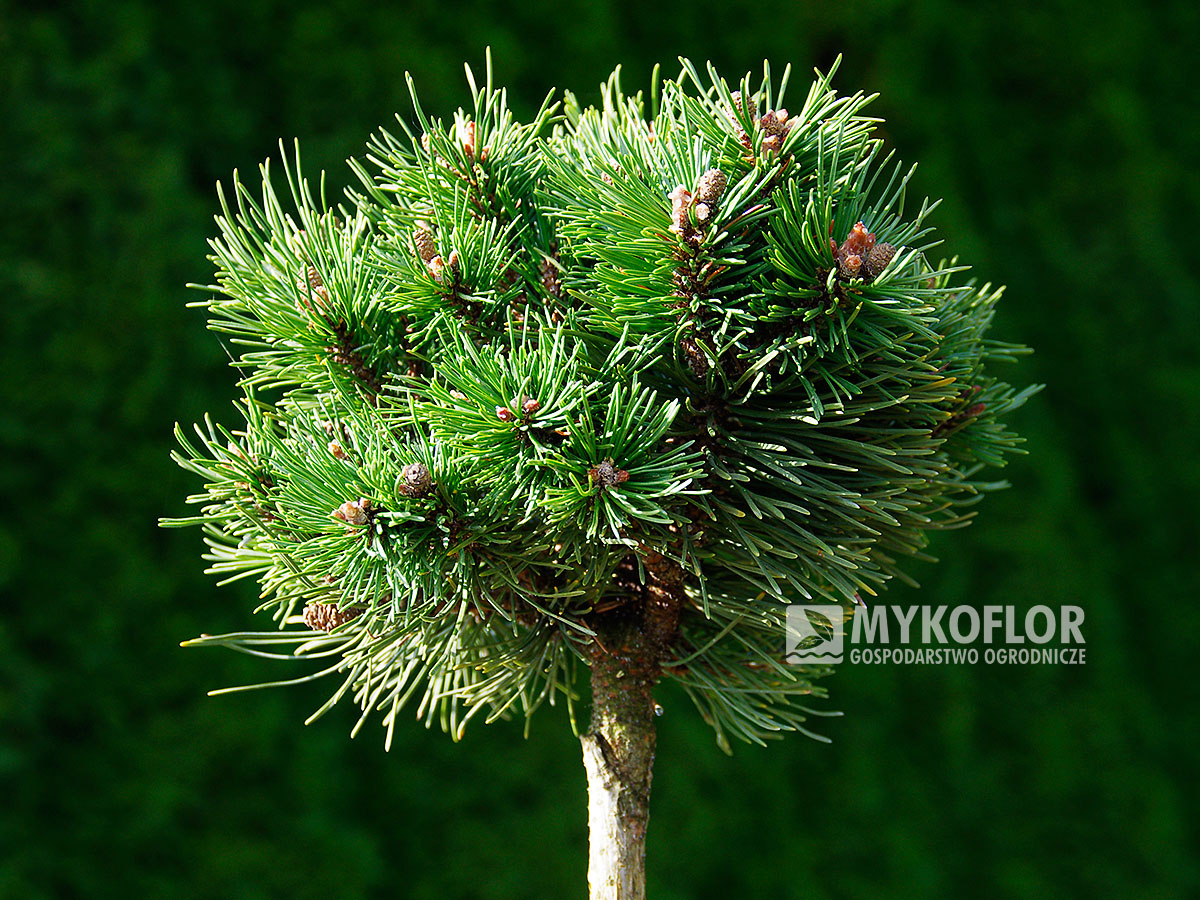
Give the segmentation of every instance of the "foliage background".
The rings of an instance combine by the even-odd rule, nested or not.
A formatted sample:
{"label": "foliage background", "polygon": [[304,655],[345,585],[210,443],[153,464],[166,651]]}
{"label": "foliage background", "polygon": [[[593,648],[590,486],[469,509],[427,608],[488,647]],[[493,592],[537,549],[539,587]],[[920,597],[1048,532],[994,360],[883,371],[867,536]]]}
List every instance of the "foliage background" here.
{"label": "foliage background", "polygon": [[400,730],[390,757],[374,729],[349,742],[350,709],[303,728],[326,686],[205,699],[203,689],[262,676],[263,661],[177,649],[178,639],[242,627],[253,589],[217,589],[200,571],[200,535],[155,527],[196,485],[168,460],[171,424],[230,409],[233,376],[184,283],[207,280],[214,182],[273,153],[277,138],[300,137],[308,169],[329,168],[334,185],[350,181],[342,160],[407,103],[402,72],[412,70],[427,109],[447,114],[468,97],[460,66],[490,43],[517,110],[530,114],[550,86],[573,88],[587,101],[615,62],[625,64],[627,84],[646,84],[653,60],[712,59],[725,75],[792,60],[803,74],[845,52],[840,88],[878,90],[888,136],[903,158],[920,160],[916,191],[946,197],[933,222],[982,276],[1009,284],[997,335],[1037,348],[1015,378],[1050,385],[1016,420],[1032,453],[1008,469],[1016,488],[988,500],[975,527],[936,540],[944,562],[920,569],[921,593],[895,586],[888,602],[1084,604],[1087,667],[843,668],[829,685],[847,718],[831,722],[832,748],[798,738],[724,757],[681,696],[665,695],[648,856],[652,897],[971,898],[1193,897],[1200,891],[1197,655],[1200,588],[1196,572],[1200,293],[1192,228],[1200,209],[1199,6],[1053,0],[1036,4],[762,0],[751,7],[679,2],[414,2],[389,8],[354,0],[0,3],[0,334],[5,376],[0,412],[0,593],[0,897],[507,898],[582,895],[586,864],[585,791],[578,746],[562,716],[539,720],[528,742],[514,725],[475,729],[461,745],[415,726]]}

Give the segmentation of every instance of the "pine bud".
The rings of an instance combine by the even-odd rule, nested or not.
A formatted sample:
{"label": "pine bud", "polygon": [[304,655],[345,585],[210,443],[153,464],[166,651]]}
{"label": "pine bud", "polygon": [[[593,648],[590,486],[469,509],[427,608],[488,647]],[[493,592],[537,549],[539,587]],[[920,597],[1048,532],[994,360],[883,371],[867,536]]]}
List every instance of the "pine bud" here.
{"label": "pine bud", "polygon": [[361,526],[367,524],[372,508],[372,501],[368,498],[359,498],[358,500],[348,501],[342,504],[332,513],[333,517],[353,526]]}
{"label": "pine bud", "polygon": [[495,412],[497,417],[500,421],[508,423],[515,421],[516,417],[512,410],[505,406],[495,406]]}
{"label": "pine bud", "polygon": [[527,417],[532,415],[540,409],[541,405],[537,399],[531,398],[526,398],[521,405],[523,414]]}
{"label": "pine bud", "polygon": [[875,245],[875,235],[867,231],[863,222],[859,221],[853,227],[840,248],[843,253],[851,253],[861,256],[867,255]]}
{"label": "pine bud", "polygon": [[727,177],[720,169],[709,169],[700,176],[695,193],[695,198],[698,203],[703,203],[715,209],[718,205],[727,185]]}
{"label": "pine bud", "polygon": [[331,440],[328,445],[328,452],[337,459],[344,460],[347,458],[347,454],[341,444],[335,440]]}
{"label": "pine bud", "polygon": [[399,489],[402,495],[412,498],[422,498],[429,494],[433,486],[432,476],[428,468],[420,463],[413,463],[404,467],[401,473],[402,480]]}
{"label": "pine bud", "polygon": [[687,221],[687,211],[692,201],[692,194],[683,185],[679,185],[668,194],[668,199],[672,200],[672,210],[673,230],[679,231]]}
{"label": "pine bud", "polygon": [[626,470],[616,468],[612,458],[606,458],[597,466],[589,469],[588,474],[591,481],[602,489],[609,488],[627,481],[630,476]]}
{"label": "pine bud", "polygon": [[469,162],[473,160],[476,154],[476,140],[477,130],[475,121],[470,121],[465,123],[460,123],[458,127],[458,135],[466,158]]}
{"label": "pine bud", "polygon": [[790,129],[787,123],[788,117],[788,113],[786,109],[781,109],[776,111],[769,111],[760,118],[759,125],[766,135],[785,137]]}
{"label": "pine bud", "polygon": [[[297,278],[296,283],[297,288],[302,294],[302,303],[310,312],[319,313],[325,311],[329,298],[329,294],[317,269],[310,265],[306,267],[304,275]],[[315,309],[312,301],[316,301]]]}
{"label": "pine bud", "polygon": [[868,232],[861,221],[855,224],[846,238],[836,251],[835,255],[837,259],[839,275],[847,279],[861,277],[863,266],[863,261],[871,252],[875,246],[876,239],[874,234]]}
{"label": "pine bud", "polygon": [[694,241],[698,236],[697,230],[691,221],[689,214],[693,201],[693,194],[682,185],[678,185],[668,196],[672,203],[672,224],[669,230],[689,241]]}
{"label": "pine bud", "polygon": [[422,261],[428,264],[438,255],[431,226],[426,221],[418,221],[413,236],[413,242],[418,255]]}
{"label": "pine bud", "polygon": [[868,254],[864,263],[864,268],[868,277],[873,279],[883,272],[896,254],[896,248],[887,242],[876,244]]}
{"label": "pine bud", "polygon": [[361,607],[351,607],[340,610],[337,605],[332,603],[318,603],[314,602],[306,605],[303,612],[303,620],[306,626],[312,630],[329,632],[346,623],[355,619],[361,615],[363,611]]}
{"label": "pine bud", "polygon": [[749,103],[745,100],[740,92],[732,92],[731,97],[732,107],[727,117],[739,141],[745,149],[749,150],[752,146],[752,140],[742,125],[739,116],[751,116],[752,112]]}
{"label": "pine bud", "polygon": [[859,277],[862,266],[862,261],[861,257],[855,254],[849,254],[842,257],[839,261],[839,274],[843,277],[849,279]]}

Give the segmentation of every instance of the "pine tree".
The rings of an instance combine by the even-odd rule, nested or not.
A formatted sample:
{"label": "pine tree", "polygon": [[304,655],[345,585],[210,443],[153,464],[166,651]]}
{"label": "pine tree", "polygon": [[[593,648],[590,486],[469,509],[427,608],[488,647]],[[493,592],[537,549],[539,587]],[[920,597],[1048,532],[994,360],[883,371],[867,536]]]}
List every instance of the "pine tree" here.
{"label": "pine tree", "polygon": [[198,516],[168,522],[203,526],[210,571],[228,581],[256,577],[277,628],[195,639],[268,657],[320,659],[314,672],[279,685],[332,675],[340,684],[314,719],[347,695],[368,715],[380,711],[388,740],[404,706],[458,738],[471,718],[529,717],[544,704],[564,703],[571,719],[589,681],[592,718],[579,732],[588,779],[592,898],[642,898],[658,681],[676,681],[728,753],[733,738],[757,743],[793,730],[808,734],[829,667],[791,666],[783,658],[785,608],[794,603],[864,604],[926,546],[928,532],[964,525],[981,494],[1003,485],[981,477],[1018,443],[1001,421],[1033,391],[1015,391],[988,370],[1023,351],[985,338],[1001,290],[962,279],[964,265],[932,259],[931,202],[906,215],[907,171],[885,155],[864,95],[837,96],[829,74],[818,75],[795,115],[782,107],[789,74],[730,85],[684,60],[679,78],[656,82],[650,97],[625,95],[615,72],[595,109],[548,97],[530,123],[517,122],[491,76],[479,87],[467,68],[473,103],[448,122],[426,116],[413,92],[416,126],[374,136],[365,160],[350,163],[362,185],[334,206],[303,177],[298,153],[282,157],[287,194],[276,194],[268,162],[257,194],[235,178],[211,245],[217,283],[206,287],[212,327],[240,349],[241,423],[231,429],[206,418],[192,437],[178,428],[178,463],[206,479]]}

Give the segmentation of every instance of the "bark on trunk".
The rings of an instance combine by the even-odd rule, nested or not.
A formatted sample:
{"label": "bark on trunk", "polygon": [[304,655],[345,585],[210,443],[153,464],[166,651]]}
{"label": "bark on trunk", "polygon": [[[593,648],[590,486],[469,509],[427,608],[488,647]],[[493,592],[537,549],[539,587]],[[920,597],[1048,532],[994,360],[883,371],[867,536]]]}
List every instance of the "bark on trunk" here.
{"label": "bark on trunk", "polygon": [[592,666],[593,711],[590,732],[581,736],[584,764],[587,774],[590,855],[588,873],[591,900],[645,900],[644,861],[649,799],[655,747],[654,709],[651,691],[658,672],[648,675],[643,662],[621,653],[597,651]]}
{"label": "bark on trunk", "polygon": [[655,553],[644,558],[650,581],[634,608],[603,616],[596,626],[598,639],[593,646],[591,678],[593,705],[589,731],[581,739],[588,784],[590,855],[588,873],[591,900],[645,900],[645,843],[649,814],[649,802],[656,741],[653,689],[660,675],[659,663],[675,636],[682,593],[682,572]]}

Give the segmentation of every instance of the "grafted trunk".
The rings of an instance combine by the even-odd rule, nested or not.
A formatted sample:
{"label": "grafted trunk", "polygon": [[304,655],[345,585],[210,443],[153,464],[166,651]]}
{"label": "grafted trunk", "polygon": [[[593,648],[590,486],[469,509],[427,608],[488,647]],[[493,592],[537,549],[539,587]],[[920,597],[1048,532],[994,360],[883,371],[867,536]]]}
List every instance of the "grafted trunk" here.
{"label": "grafted trunk", "polygon": [[581,736],[583,758],[588,780],[588,808],[590,855],[588,873],[591,900],[645,900],[645,841],[649,811],[649,800],[656,739],[651,691],[658,671],[648,672],[643,660],[618,651],[606,653],[598,649],[592,661],[593,712],[589,732]]}
{"label": "grafted trunk", "polygon": [[645,840],[649,816],[649,802],[656,742],[654,689],[659,677],[661,660],[675,636],[682,593],[682,572],[655,553],[645,560],[650,579],[634,615],[618,613],[597,624],[598,639],[593,646],[591,679],[593,704],[590,728],[581,738],[588,784],[590,852],[588,874],[591,900],[645,900]]}

